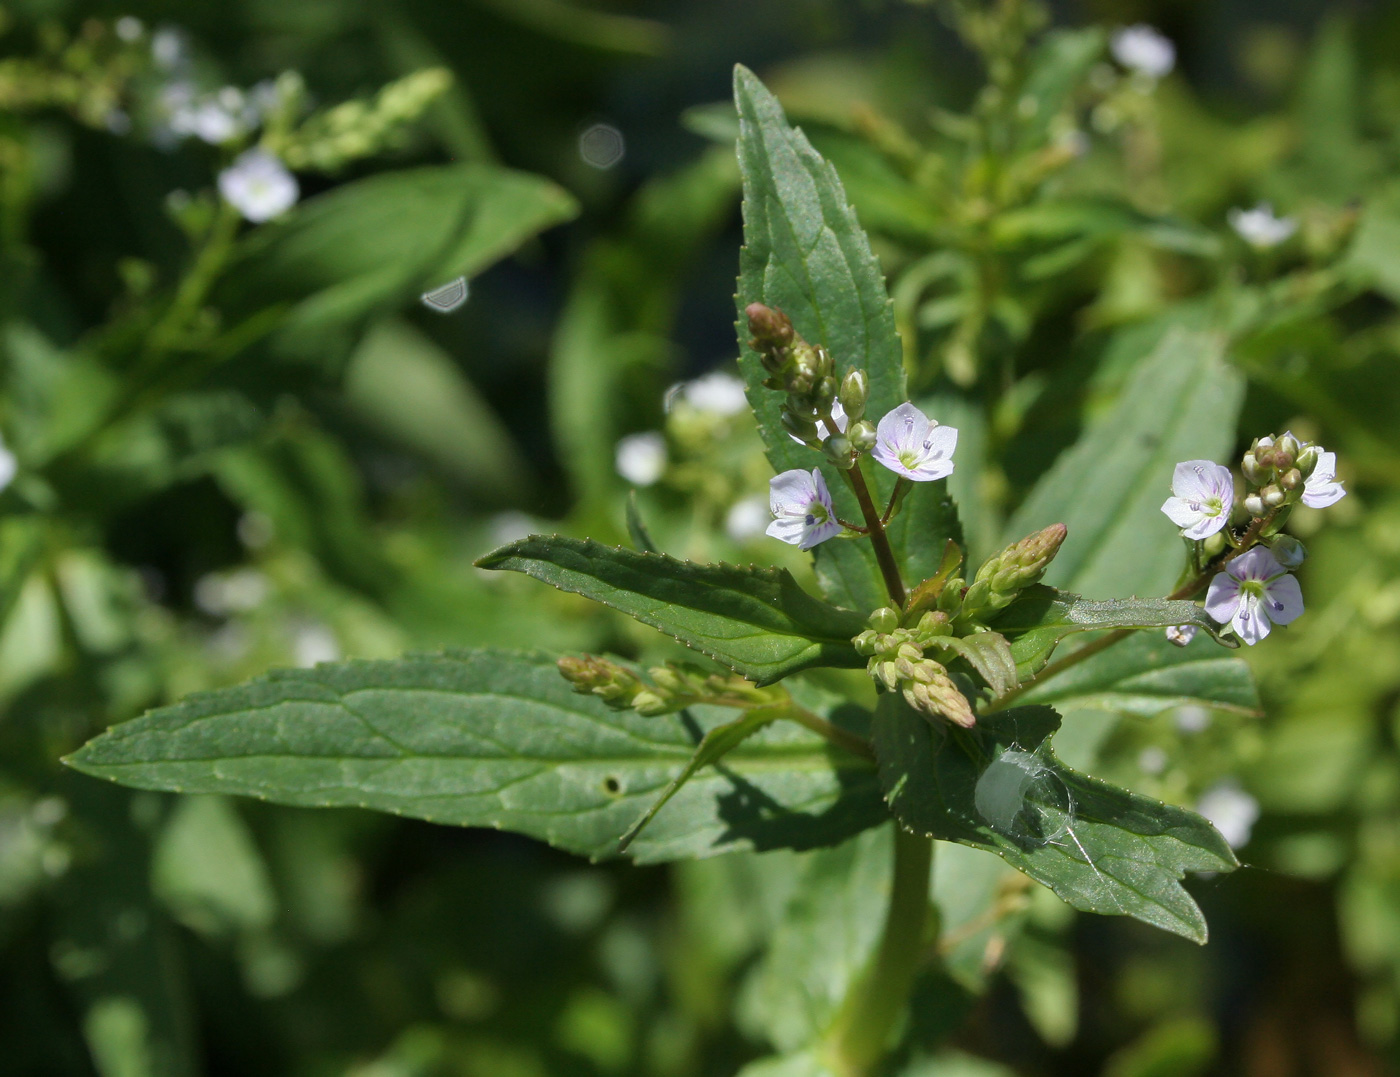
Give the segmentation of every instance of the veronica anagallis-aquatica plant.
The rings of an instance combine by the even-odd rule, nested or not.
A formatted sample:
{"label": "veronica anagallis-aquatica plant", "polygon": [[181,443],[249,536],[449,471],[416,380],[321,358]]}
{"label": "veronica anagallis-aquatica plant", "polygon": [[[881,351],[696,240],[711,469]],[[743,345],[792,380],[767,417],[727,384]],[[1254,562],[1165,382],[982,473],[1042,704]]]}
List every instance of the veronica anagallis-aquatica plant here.
{"label": "veronica anagallis-aquatica plant", "polygon": [[[1239,386],[1216,352],[1170,339],[1144,366],[1124,405],[1142,423],[1202,422],[1153,430],[1111,461],[1098,445],[1113,432],[1091,428],[1029,496],[1002,548],[972,564],[949,486],[961,466],[958,431],[906,394],[901,349],[883,276],[834,171],[754,75],[740,67],[735,78],[745,235],[737,297],[741,369],[772,468],[770,537],[812,552],[816,594],[784,568],[695,563],[660,554],[636,521],[634,550],[561,535],[529,536],[482,557],[482,568],[517,571],[626,613],[698,652],[707,662],[642,667],[616,657],[460,651],[276,672],[240,687],[197,695],[107,731],[68,759],[78,770],[139,788],[248,795],[291,805],[367,807],[447,824],[511,829],[587,857],[659,862],[741,851],[826,849],[878,838],[890,852],[870,888],[884,910],[828,993],[805,1006],[805,1042],[778,1042],[802,1073],[872,1074],[901,1043],[911,990],[940,960],[930,886],[935,839],[985,849],[1084,912],[1127,916],[1204,943],[1207,924],[1181,881],[1188,872],[1230,872],[1238,863],[1227,841],[1202,817],[1071,770],[1052,751],[1062,704],[1155,671],[1149,695],[1249,711],[1258,704],[1247,667],[1218,648],[1252,644],[1303,614],[1301,591],[1288,570],[1301,562],[1301,545],[1281,532],[1294,504],[1329,505],[1342,495],[1333,456],[1288,434],[1256,440],[1235,473],[1211,461],[1161,457],[1232,426]],[[1157,566],[1167,528],[1120,527],[1112,515],[1172,486],[1163,510],[1185,539],[1185,569],[1168,597],[1087,597],[1048,584],[1076,579],[1107,553]],[[1104,518],[1081,534],[1047,507],[1086,507]],[[1163,394],[1208,401],[1201,406],[1161,407]],[[1112,649],[1144,629],[1153,647]]]}

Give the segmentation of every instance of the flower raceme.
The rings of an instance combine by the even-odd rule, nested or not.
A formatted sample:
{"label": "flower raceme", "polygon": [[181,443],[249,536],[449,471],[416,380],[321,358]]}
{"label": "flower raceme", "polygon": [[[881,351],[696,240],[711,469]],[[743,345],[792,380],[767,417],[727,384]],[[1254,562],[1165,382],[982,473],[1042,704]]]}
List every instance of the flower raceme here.
{"label": "flower raceme", "polygon": [[1230,469],[1207,460],[1192,460],[1176,464],[1172,485],[1173,496],[1164,502],[1162,510],[1182,531],[1182,536],[1201,541],[1220,531],[1228,522],[1234,498],[1234,484]]}
{"label": "flower raceme", "polygon": [[1210,617],[1222,625],[1228,624],[1245,643],[1252,645],[1268,636],[1272,624],[1288,625],[1305,611],[1301,591],[1297,581],[1265,546],[1256,546],[1229,562],[1212,580],[1205,601],[1205,610]]}

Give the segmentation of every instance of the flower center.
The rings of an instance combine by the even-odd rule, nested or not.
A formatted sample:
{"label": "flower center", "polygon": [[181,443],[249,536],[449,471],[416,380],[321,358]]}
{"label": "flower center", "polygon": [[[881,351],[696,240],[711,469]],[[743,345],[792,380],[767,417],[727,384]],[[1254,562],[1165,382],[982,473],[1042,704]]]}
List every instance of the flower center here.
{"label": "flower center", "polygon": [[804,524],[809,527],[828,522],[830,516],[825,506],[819,501],[813,501],[808,506]]}
{"label": "flower center", "polygon": [[919,449],[910,448],[902,450],[898,455],[898,458],[901,464],[907,468],[914,469],[921,463],[923,456],[923,452]]}

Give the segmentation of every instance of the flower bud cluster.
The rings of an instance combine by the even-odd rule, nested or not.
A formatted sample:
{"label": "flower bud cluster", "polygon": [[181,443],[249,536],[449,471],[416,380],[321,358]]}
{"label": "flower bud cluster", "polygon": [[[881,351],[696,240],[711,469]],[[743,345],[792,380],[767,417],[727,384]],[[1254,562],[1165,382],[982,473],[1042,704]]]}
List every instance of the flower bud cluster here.
{"label": "flower bud cluster", "polygon": [[1249,517],[1260,518],[1303,500],[1313,500],[1304,496],[1316,492],[1315,488],[1332,481],[1334,465],[1323,469],[1329,473],[1324,477],[1318,474],[1318,466],[1327,457],[1334,459],[1333,454],[1326,454],[1319,446],[1301,441],[1289,431],[1276,439],[1272,436],[1257,438],[1242,458],[1241,470],[1249,485],[1242,504]]}
{"label": "flower bud cluster", "polygon": [[853,643],[859,653],[870,658],[866,669],[881,690],[900,692],[911,707],[930,718],[943,718],[965,728],[975,725],[975,717],[970,703],[949,676],[945,667],[925,655],[925,650],[953,633],[947,613],[939,610],[923,612],[914,627],[901,627],[898,611],[887,607],[876,610],[869,618],[870,628],[855,637]]}
{"label": "flower bud cluster", "polygon": [[773,702],[777,698],[772,691],[760,689],[739,675],[714,673],[687,664],[669,663],[648,669],[650,685],[628,669],[605,658],[585,655],[560,657],[557,664],[560,672],[579,694],[593,694],[615,709],[633,709],[646,718],[671,713],[696,704],[711,704],[746,707]]}
{"label": "flower bud cluster", "polygon": [[980,619],[1000,611],[1010,604],[1023,589],[1039,581],[1058,552],[1067,534],[1066,524],[1056,523],[1022,539],[990,558],[979,568],[974,581],[962,597],[962,615],[964,619]]}
{"label": "flower bud cluster", "polygon": [[832,462],[845,470],[853,466],[856,456],[873,448],[877,440],[874,425],[864,418],[869,392],[868,378],[862,369],[851,370],[838,382],[834,360],[825,348],[805,342],[782,311],[755,302],[746,308],[753,344],[768,375],[763,385],[788,394],[780,416],[784,427],[795,440],[823,451]]}

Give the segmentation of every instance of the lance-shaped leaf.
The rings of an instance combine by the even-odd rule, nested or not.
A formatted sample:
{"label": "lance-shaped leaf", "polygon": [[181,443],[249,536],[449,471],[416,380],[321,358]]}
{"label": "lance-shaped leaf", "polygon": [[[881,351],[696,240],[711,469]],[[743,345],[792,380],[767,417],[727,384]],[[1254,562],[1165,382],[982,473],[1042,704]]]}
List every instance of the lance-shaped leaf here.
{"label": "lance-shaped leaf", "polygon": [[985,632],[966,637],[937,637],[932,642],[932,646],[950,651],[964,658],[983,678],[997,697],[1019,686],[1019,677],[1015,658],[1005,637],[996,632]]}
{"label": "lance-shaped leaf", "polygon": [[1260,714],[1260,701],[1251,670],[1243,660],[1229,654],[1208,638],[1199,637],[1185,648],[1170,643],[1161,632],[1141,632],[1045,682],[1031,687],[1017,701],[1027,703],[1069,702],[1148,718],[1169,707],[1187,704],[1205,706],[1247,715]]}
{"label": "lance-shaped leaf", "polygon": [[[296,806],[368,808],[445,824],[505,828],[596,859],[617,855],[617,841],[687,764],[707,731],[733,718],[731,709],[703,707],[653,719],[613,710],[594,697],[574,693],[547,656],[465,651],[277,672],[239,687],[203,693],[108,730],[67,759],[70,766],[127,786],[164,791],[239,794]],[[687,782],[628,851],[635,860],[649,862],[699,857],[740,849],[811,848],[837,843],[887,818],[871,764],[790,722],[780,722],[756,733]]]}
{"label": "lance-shaped leaf", "polygon": [[1220,629],[1197,603],[1185,600],[1145,599],[1087,600],[1078,595],[1041,585],[1036,585],[1026,589],[995,621],[996,630],[1011,639],[1011,651],[1021,677],[1029,677],[1045,665],[1056,646],[1065,636],[1078,632],[1109,629],[1167,627],[1177,625],[1192,625],[1214,636]]}
{"label": "lance-shaped leaf", "polygon": [[[739,65],[735,70],[734,89],[740,124],[738,153],[743,186],[744,242],[737,292],[741,367],[774,470],[822,468],[841,517],[859,520],[860,508],[837,470],[815,451],[792,441],[779,420],[784,394],[761,386],[766,374],[749,341],[745,308],[756,301],[785,311],[803,338],[830,351],[840,376],[853,369],[865,370],[870,386],[867,414],[876,419],[907,399],[900,341],[883,275],[834,168],[813,147],[803,132],[789,124],[778,101],[749,70]],[[907,582],[917,581],[935,572],[947,538],[961,539],[955,509],[942,481],[915,484],[891,528],[891,541]],[[888,602],[871,544],[864,542],[826,542],[815,549],[818,578],[828,598],[864,613]],[[873,466],[867,475],[882,505],[894,490],[894,474]]]}
{"label": "lance-shaped leaf", "polygon": [[872,730],[882,786],[891,807],[904,825],[922,834],[991,850],[1080,910],[1110,915],[1127,915],[1201,943],[1206,940],[1205,918],[1179,882],[1186,871],[1225,871],[1238,866],[1229,845],[1208,822],[1196,814],[1146,798],[1073,771],[1058,762],[1047,741],[1060,724],[1059,714],[1045,706],[1021,707],[983,718],[977,728],[966,731],[934,726],[907,706],[897,693],[882,696]]}
{"label": "lance-shaped leaf", "polygon": [[861,667],[866,663],[850,642],[864,627],[862,617],[806,594],[786,570],[721,564],[701,565],[656,554],[628,550],[562,536],[532,536],[496,550],[477,562],[480,567],[518,571],[617,609],[707,655],[762,686],[811,666]]}
{"label": "lance-shaped leaf", "polygon": [[1179,533],[1160,512],[1176,462],[1202,458],[1223,459],[1234,441],[1235,421],[1244,392],[1243,378],[1223,361],[1224,334],[1173,330],[1139,366],[1116,405],[1094,420],[1037,484],[1005,529],[1007,543],[1056,520],[1068,525],[1068,535],[1045,575],[1045,583],[1091,595],[1167,593],[1182,565]]}

